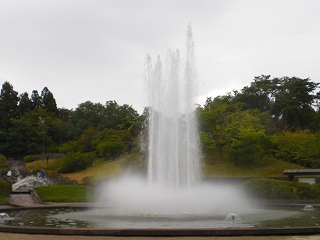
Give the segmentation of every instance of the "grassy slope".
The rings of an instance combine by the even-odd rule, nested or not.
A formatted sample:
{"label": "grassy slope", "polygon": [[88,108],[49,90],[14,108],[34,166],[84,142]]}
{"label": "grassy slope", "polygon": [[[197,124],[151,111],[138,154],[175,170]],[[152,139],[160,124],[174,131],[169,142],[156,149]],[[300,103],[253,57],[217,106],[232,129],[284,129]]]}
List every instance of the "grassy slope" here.
{"label": "grassy slope", "polygon": [[[116,175],[123,171],[123,164],[126,160],[124,158],[120,158],[114,161],[104,161],[101,159],[96,159],[93,164],[93,166],[87,169],[75,173],[61,174],[66,177],[67,177],[71,180],[75,180],[79,183],[82,183],[83,178],[87,177],[91,177],[95,180],[99,180],[104,178],[108,178]],[[40,169],[45,169],[48,175],[52,174],[57,173],[57,169],[59,166],[60,160],[49,160],[47,165],[45,160],[38,160],[33,162],[27,163],[26,164],[28,171],[32,168],[35,171],[32,173],[36,174]],[[51,169],[56,169],[55,172]]]}
{"label": "grassy slope", "polygon": [[125,161],[124,157],[116,160],[106,162],[101,160],[95,161],[95,162],[92,167],[89,168],[78,172],[73,173],[63,174],[63,176],[67,177],[72,180],[76,180],[79,183],[81,183],[83,178],[87,177],[91,177],[95,180],[100,180],[104,178],[109,178],[115,176],[123,171],[123,164]]}
{"label": "grassy slope", "polygon": [[[258,162],[251,166],[249,165],[239,164],[236,166],[234,161],[232,161],[226,156],[220,157],[217,153],[210,156],[206,156],[203,162],[202,176],[205,178],[226,177],[230,178],[231,177],[239,178],[244,177],[286,177],[282,174],[284,169],[294,169],[303,168],[302,166],[270,158],[270,159]],[[104,178],[109,178],[117,175],[124,171],[124,167],[126,160],[124,157],[113,161],[106,162],[101,159],[97,159],[94,163],[92,167],[75,173],[64,174],[62,175],[72,180],[76,180],[78,183],[82,183],[83,178],[88,177],[92,177],[93,180],[100,180]],[[31,163],[27,163],[28,168],[40,169],[42,168],[47,169],[45,160],[40,160]],[[49,160],[49,169],[53,169],[53,165],[58,163],[59,160]],[[46,171],[50,174],[50,170]]]}
{"label": "grassy slope", "polygon": [[[271,159],[258,162],[251,166],[242,164],[235,165],[235,162],[230,160],[227,156],[219,157],[217,153],[212,155],[205,157],[203,161],[203,178],[221,178],[226,177],[230,178],[235,177],[235,178],[266,177],[264,178],[273,177],[284,177],[283,172],[284,169],[291,169],[302,168],[302,166],[281,161],[275,159]],[[94,189],[83,186],[57,186],[39,187],[36,189],[40,197],[43,201],[56,202],[72,202],[93,201],[92,196],[95,196]],[[98,180],[106,178],[111,178],[125,171],[126,160],[124,157],[113,161],[106,162],[101,159],[97,159],[91,168],[74,173],[62,174],[72,180],[76,180],[78,183],[82,183],[83,178],[90,177],[94,180]],[[46,162],[43,160],[39,160],[31,163],[27,163],[27,168],[42,169],[40,168],[46,169]],[[49,169],[56,168],[59,163],[59,160],[49,160]]]}
{"label": "grassy slope", "polygon": [[250,177],[287,177],[282,173],[286,169],[298,169],[303,168],[302,166],[270,158],[267,160],[261,160],[252,165],[247,165],[239,163],[237,167],[234,161],[230,160],[227,156],[220,157],[215,154],[211,156],[206,156],[204,160],[204,165],[202,173],[204,178],[223,177],[235,177],[233,178]]}
{"label": "grassy slope", "polygon": [[227,162],[221,161],[217,161],[210,163],[206,164],[203,170],[203,177],[207,178],[218,177],[265,177],[283,177],[287,176],[282,173],[286,169],[299,169],[304,167],[296,164],[292,164],[278,160],[274,159],[270,159],[265,163],[261,163],[251,166],[247,166],[243,165],[239,166],[235,166],[235,163],[228,161]]}

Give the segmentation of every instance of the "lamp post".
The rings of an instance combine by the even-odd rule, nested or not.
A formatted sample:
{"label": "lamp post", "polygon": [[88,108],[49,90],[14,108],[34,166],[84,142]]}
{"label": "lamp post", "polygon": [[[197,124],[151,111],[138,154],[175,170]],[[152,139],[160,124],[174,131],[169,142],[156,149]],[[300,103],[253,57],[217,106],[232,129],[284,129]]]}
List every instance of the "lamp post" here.
{"label": "lamp post", "polygon": [[45,125],[45,118],[39,117],[42,122],[43,126],[43,147],[42,145],[43,150],[42,148],[43,152],[42,150],[43,155],[43,159],[45,159],[45,136],[46,132]]}

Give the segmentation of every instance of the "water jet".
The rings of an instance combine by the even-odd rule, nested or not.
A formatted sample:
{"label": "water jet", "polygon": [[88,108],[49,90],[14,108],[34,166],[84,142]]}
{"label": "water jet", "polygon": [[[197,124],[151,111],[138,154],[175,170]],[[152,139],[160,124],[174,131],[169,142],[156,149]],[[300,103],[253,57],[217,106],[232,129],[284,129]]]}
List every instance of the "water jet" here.
{"label": "water jet", "polygon": [[[153,65],[151,57],[147,55],[145,77],[149,93],[149,117],[147,126],[148,130],[147,138],[148,174],[147,179],[136,176],[125,176],[108,182],[101,187],[104,193],[97,205],[90,208],[56,208],[53,204],[52,208],[32,210],[11,210],[9,214],[16,217],[11,226],[0,226],[0,231],[10,231],[19,232],[57,234],[132,236],[185,236],[236,235],[261,235],[319,233],[320,213],[316,207],[313,211],[305,211],[299,207],[272,207],[268,208],[258,206],[236,187],[224,186],[215,186],[201,182],[201,167],[198,130],[195,105],[196,89],[196,74],[194,56],[194,45],[190,25],[187,30],[186,53],[183,61],[179,50],[169,51],[164,65],[159,56]],[[304,222],[304,227],[298,224]]]}

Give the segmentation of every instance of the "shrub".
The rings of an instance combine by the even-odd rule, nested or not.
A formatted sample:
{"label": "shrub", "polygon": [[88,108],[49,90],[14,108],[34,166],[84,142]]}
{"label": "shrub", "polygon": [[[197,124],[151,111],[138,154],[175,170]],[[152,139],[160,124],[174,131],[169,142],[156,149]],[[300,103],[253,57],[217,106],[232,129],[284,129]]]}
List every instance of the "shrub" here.
{"label": "shrub", "polygon": [[49,202],[81,202],[92,201],[94,200],[96,196],[96,192],[94,188],[81,185],[57,185],[55,186],[42,186],[35,188],[38,194],[42,201]]}
{"label": "shrub", "polygon": [[8,166],[6,157],[4,155],[0,154],[0,169],[1,175],[4,175],[8,170]]}
{"label": "shrub", "polygon": [[273,180],[269,179],[259,178],[257,179],[249,179],[242,184],[242,186],[248,194],[252,197],[260,199],[303,199],[307,200],[312,199],[320,199],[320,186],[317,184],[311,185],[307,183],[303,183],[288,181]]}
{"label": "shrub", "polygon": [[0,202],[7,202],[8,197],[10,194],[12,190],[12,186],[11,183],[4,181],[0,181]]}
{"label": "shrub", "polygon": [[87,153],[73,152],[69,152],[63,159],[62,164],[59,170],[60,173],[70,173],[79,171],[87,168],[91,166],[95,158],[95,155],[92,153]]}
{"label": "shrub", "polygon": [[26,156],[22,159],[26,162],[32,162],[38,160],[38,156],[36,155],[29,155],[27,156]]}

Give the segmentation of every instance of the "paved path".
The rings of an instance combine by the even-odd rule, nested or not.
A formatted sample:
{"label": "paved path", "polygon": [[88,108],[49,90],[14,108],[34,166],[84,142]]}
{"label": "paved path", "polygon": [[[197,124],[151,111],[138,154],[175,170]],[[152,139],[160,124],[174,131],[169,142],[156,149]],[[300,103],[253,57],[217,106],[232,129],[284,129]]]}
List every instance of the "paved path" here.
{"label": "paved path", "polygon": [[17,205],[15,206],[32,207],[38,205],[38,204],[30,193],[28,194],[11,194],[9,198],[9,199],[10,204]]}
{"label": "paved path", "polygon": [[304,236],[266,236],[248,237],[247,236],[241,237],[154,237],[156,238],[148,237],[129,237],[131,238],[123,237],[119,237],[97,236],[67,236],[45,235],[36,235],[24,234],[2,233],[0,231],[0,239],[3,240],[62,240],[119,240],[127,240],[125,239],[134,240],[230,240],[288,240],[320,240],[320,235]]}

